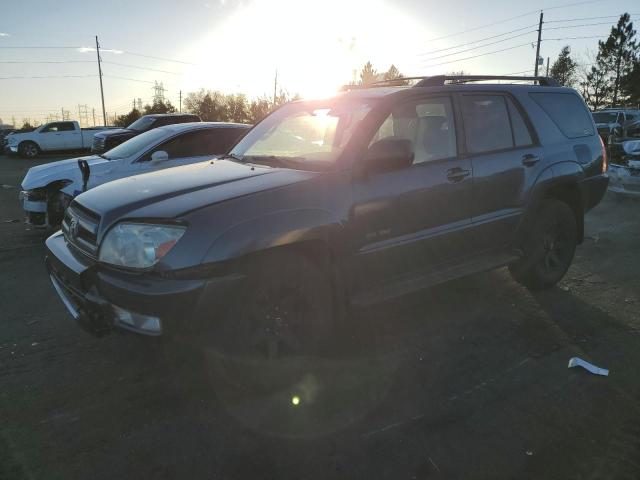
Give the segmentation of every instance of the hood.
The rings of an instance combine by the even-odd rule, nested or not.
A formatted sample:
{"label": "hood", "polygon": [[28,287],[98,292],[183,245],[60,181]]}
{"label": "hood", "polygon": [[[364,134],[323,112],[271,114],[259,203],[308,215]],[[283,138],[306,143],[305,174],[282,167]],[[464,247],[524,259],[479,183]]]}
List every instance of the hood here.
{"label": "hood", "polygon": [[123,217],[136,218],[174,218],[194,210],[223,201],[241,196],[306,180],[318,174],[312,172],[245,164],[226,160],[218,160],[213,162],[208,161],[125,178],[107,183],[80,195],[75,201],[102,216],[101,230]]}
{"label": "hood", "polygon": [[103,138],[111,136],[116,136],[125,134],[130,135],[136,135],[142,133],[135,130],[124,128],[119,128],[115,129],[109,129],[95,134],[94,137],[98,137]]}
{"label": "hood", "polygon": [[93,171],[94,167],[99,168],[108,166],[110,161],[95,155],[58,161],[40,165],[30,168],[23,180],[21,186],[23,190],[29,190],[43,187],[53,182],[61,180],[81,181],[82,176],[78,164],[78,160],[86,160],[89,164]]}

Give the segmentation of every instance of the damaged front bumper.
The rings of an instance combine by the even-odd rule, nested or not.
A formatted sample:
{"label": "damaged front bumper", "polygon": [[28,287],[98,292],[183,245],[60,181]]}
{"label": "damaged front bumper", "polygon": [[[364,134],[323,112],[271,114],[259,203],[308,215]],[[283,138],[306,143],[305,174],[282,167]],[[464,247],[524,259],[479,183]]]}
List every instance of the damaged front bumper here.
{"label": "damaged front bumper", "polygon": [[631,167],[617,164],[610,164],[608,173],[610,178],[609,191],[619,194],[631,196],[640,196],[640,168]]}
{"label": "damaged front bumper", "polygon": [[102,265],[84,255],[74,253],[67,244],[62,233],[58,232],[46,240],[47,253],[45,262],[53,286],[67,310],[83,329],[96,336],[103,336],[117,329],[126,330],[150,336],[168,335],[198,331],[222,312],[224,302],[235,288],[240,278],[233,275],[208,279],[195,278],[189,279],[168,278],[147,272],[141,273],[122,272]]}

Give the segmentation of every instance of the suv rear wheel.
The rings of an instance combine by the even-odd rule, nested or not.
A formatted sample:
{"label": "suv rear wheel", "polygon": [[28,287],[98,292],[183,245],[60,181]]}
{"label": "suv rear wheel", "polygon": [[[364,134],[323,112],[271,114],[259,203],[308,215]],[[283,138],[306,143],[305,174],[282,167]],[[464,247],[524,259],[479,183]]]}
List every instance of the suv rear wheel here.
{"label": "suv rear wheel", "polygon": [[327,344],[333,329],[333,306],[331,284],[325,268],[300,255],[283,251],[264,254],[246,265],[247,283],[236,303],[223,322],[220,338],[223,349],[242,355],[276,358],[320,353]]}
{"label": "suv rear wheel", "polygon": [[572,261],[575,251],[577,240],[577,228],[576,219],[572,210],[566,203],[552,198],[543,202],[534,221],[533,227],[524,246],[524,255],[520,260],[509,267],[511,273],[516,281],[533,290],[551,288],[564,276]]}

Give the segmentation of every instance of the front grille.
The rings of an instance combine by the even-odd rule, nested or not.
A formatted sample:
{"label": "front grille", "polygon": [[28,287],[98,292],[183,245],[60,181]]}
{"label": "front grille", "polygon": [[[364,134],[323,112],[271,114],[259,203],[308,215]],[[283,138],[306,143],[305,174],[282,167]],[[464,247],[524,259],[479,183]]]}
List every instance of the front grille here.
{"label": "front grille", "polygon": [[84,207],[74,201],[67,210],[61,225],[62,230],[64,237],[68,244],[74,247],[82,253],[93,259],[96,258],[98,249],[97,240],[97,236],[100,219],[99,215]]}
{"label": "front grille", "polygon": [[92,150],[95,151],[100,152],[104,149],[105,143],[105,139],[103,138],[94,136],[92,144]]}

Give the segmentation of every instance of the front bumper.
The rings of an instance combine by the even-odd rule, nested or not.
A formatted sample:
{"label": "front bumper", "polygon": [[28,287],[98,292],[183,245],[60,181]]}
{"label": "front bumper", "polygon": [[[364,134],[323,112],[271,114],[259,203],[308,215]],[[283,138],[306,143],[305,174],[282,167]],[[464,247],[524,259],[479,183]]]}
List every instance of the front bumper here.
{"label": "front bumper", "polygon": [[223,311],[225,303],[241,278],[235,275],[203,279],[183,279],[167,278],[151,273],[131,273],[114,270],[73,252],[60,231],[46,240],[47,253],[45,263],[54,288],[72,317],[86,330],[95,336],[102,336],[116,329],[123,329],[146,335],[172,335],[182,333],[194,333],[202,329]]}
{"label": "front bumper", "polygon": [[609,183],[609,177],[606,173],[589,177],[579,183],[581,193],[583,202],[584,212],[588,211],[597,205],[601,201],[605,194]]}
{"label": "front bumper", "polygon": [[14,153],[12,154],[17,154],[18,152],[18,146],[16,145],[9,145],[7,148],[9,152]]}
{"label": "front bumper", "polygon": [[631,196],[640,196],[640,169],[634,169],[621,165],[611,164],[609,168],[609,175],[611,180],[609,186],[609,191],[620,194]]}

